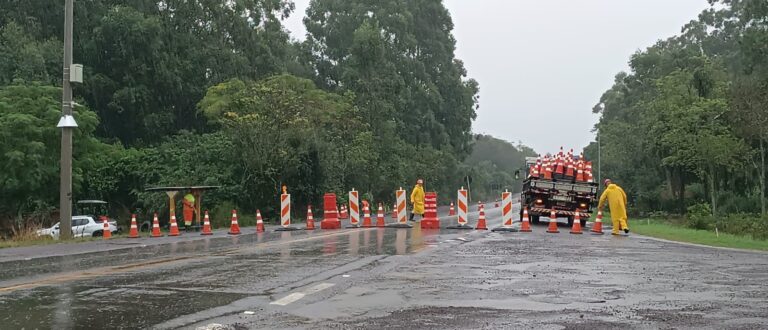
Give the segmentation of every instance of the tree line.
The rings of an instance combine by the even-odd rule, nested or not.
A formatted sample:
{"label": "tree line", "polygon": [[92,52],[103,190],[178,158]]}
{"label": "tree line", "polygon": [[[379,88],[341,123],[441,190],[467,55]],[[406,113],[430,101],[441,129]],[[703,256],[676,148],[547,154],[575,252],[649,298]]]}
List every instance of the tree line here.
{"label": "tree line", "polygon": [[[308,32],[304,41],[293,40],[281,22],[296,9],[289,0],[100,0],[75,3],[74,60],[84,65],[84,83],[74,87],[78,127],[75,134],[74,199],[99,198],[111,201],[114,213],[165,211],[166,198],[143,189],[154,186],[219,185],[223,187],[206,195],[206,208],[225,210],[236,207],[250,213],[259,208],[267,215],[276,208],[280,186],[287,185],[297,206],[320,205],[323,192],[336,192],[342,200],[353,186],[369,200],[391,203],[394,189],[410,187],[419,177],[446,202],[468,178],[477,181],[478,198],[490,199],[499,192],[498,182],[512,189],[516,182],[507,168],[511,163],[521,165],[531,149],[471,134],[471,125],[477,114],[479,84],[468,76],[463,64],[456,56],[451,17],[441,1],[312,0],[303,20]],[[56,213],[58,191],[59,130],[54,127],[60,113],[62,68],[63,3],[13,0],[0,3],[0,121],[2,138],[0,168],[0,220],[2,225]],[[515,154],[501,163],[472,161],[473,147],[489,143]]]}
{"label": "tree line", "polygon": [[[630,71],[617,74],[612,87],[603,94],[593,111],[602,116],[595,128],[600,142],[603,176],[619,182],[627,191],[635,213],[660,212],[682,214],[694,209],[699,214],[702,208],[714,216],[741,213],[766,215],[766,148],[768,144],[768,29],[768,5],[762,0],[709,0],[711,6],[682,27],[680,34],[668,38],[632,55],[629,62]],[[588,158],[597,159],[598,145],[596,140],[586,150]]]}

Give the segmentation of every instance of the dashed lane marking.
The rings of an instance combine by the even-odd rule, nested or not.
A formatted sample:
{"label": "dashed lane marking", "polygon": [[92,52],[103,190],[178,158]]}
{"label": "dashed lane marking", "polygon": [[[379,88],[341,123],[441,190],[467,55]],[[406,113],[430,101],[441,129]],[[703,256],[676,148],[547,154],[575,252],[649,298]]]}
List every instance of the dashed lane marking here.
{"label": "dashed lane marking", "polygon": [[298,292],[292,293],[280,299],[270,303],[272,305],[286,306],[287,305],[297,301],[303,298],[308,295],[316,293],[334,286],[336,284],[330,283],[321,283],[307,289],[302,292]]}

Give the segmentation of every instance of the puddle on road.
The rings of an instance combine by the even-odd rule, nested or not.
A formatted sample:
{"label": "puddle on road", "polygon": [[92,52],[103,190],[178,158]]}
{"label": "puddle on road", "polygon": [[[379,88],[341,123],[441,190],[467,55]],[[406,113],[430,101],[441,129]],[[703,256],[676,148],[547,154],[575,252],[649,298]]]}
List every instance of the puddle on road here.
{"label": "puddle on road", "polygon": [[29,291],[19,292],[0,296],[0,323],[4,329],[108,329],[112,328],[143,329],[175,317],[193,313],[214,307],[229,304],[246,296],[242,294],[167,290],[152,290],[132,288],[103,288],[84,286],[62,286],[40,288]]}

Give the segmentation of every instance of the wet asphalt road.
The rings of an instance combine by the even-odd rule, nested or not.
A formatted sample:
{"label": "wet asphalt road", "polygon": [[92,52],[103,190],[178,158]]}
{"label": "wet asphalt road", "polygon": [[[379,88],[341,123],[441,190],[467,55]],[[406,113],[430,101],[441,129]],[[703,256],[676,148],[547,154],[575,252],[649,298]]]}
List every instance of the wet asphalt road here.
{"label": "wet asphalt road", "polygon": [[[683,245],[640,237],[573,235],[562,225],[559,234],[546,234],[544,226],[534,226],[534,233],[379,228],[282,232],[253,233],[254,228],[243,228],[244,235],[228,237],[223,230],[206,239],[191,233],[176,238],[121,240],[0,250],[0,329],[214,329],[289,328],[502,329],[519,328],[542,329],[661,329],[760,329],[768,327],[768,254]],[[500,209],[487,207],[490,228],[500,225]],[[442,227],[453,224],[455,217],[442,217]]]}

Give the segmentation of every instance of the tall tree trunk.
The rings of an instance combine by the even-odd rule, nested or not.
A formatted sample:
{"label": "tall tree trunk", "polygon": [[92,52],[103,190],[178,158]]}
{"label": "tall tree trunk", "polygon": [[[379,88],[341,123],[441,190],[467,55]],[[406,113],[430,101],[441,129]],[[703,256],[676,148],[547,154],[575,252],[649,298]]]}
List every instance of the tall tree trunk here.
{"label": "tall tree trunk", "polygon": [[760,151],[761,163],[759,179],[760,179],[760,190],[761,208],[761,212],[764,216],[766,213],[766,201],[765,196],[766,184],[765,159],[764,140],[761,136],[760,141]]}
{"label": "tall tree trunk", "polygon": [[685,214],[687,210],[686,211],[685,198],[685,180],[684,175],[680,169],[675,170],[676,174],[677,184],[679,203],[679,208],[680,214]]}
{"label": "tall tree trunk", "polygon": [[709,164],[710,180],[710,193],[711,203],[712,215],[716,215],[716,199],[717,201],[715,189],[716,184],[715,179],[715,173],[713,164]]}

